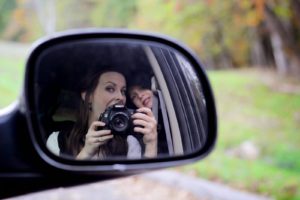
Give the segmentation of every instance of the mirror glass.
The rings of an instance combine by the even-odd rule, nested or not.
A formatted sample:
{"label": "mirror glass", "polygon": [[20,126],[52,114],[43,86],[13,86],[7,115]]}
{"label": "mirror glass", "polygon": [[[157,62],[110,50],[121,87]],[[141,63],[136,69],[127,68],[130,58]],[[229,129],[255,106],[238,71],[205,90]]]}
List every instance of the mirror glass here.
{"label": "mirror glass", "polygon": [[109,39],[83,39],[55,44],[42,51],[37,58],[34,67],[34,105],[42,140],[45,146],[54,154],[61,157],[77,160],[114,160],[156,158],[184,155],[198,151],[205,145],[207,134],[207,117],[206,104],[200,80],[190,61],[179,51],[167,45],[154,42],[130,39]]}

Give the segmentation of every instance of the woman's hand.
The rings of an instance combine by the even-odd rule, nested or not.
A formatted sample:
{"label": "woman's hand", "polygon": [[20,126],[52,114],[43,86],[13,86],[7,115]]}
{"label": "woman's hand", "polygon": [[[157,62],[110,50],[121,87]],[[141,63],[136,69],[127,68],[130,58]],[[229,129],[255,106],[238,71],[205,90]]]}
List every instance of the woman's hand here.
{"label": "woman's hand", "polygon": [[145,157],[155,157],[157,154],[157,122],[150,108],[143,107],[138,109],[136,114],[132,115],[134,127],[134,131],[143,134],[143,141],[145,145]]}
{"label": "woman's hand", "polygon": [[86,159],[94,157],[98,152],[100,146],[104,144],[109,140],[113,138],[113,135],[111,134],[111,130],[96,130],[100,127],[106,126],[104,125],[106,124],[100,121],[94,121],[89,128],[87,133],[85,137],[85,142],[84,146],[80,152],[77,156],[77,159]]}

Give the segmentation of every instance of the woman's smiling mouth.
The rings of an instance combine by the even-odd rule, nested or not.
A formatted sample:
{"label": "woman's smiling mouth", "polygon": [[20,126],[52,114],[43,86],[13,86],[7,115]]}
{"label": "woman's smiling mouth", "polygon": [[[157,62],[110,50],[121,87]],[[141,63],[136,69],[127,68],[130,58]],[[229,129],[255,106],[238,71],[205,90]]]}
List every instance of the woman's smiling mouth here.
{"label": "woman's smiling mouth", "polygon": [[149,102],[150,101],[150,97],[146,97],[142,102],[142,103],[145,107]]}

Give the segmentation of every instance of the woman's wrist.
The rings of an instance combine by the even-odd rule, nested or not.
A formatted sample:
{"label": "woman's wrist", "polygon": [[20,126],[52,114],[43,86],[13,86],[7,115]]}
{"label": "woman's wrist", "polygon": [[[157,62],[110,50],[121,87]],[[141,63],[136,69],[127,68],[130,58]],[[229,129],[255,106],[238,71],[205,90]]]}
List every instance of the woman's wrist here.
{"label": "woman's wrist", "polygon": [[149,158],[156,157],[157,155],[157,141],[153,142],[152,142],[145,145],[145,150],[144,157]]}
{"label": "woman's wrist", "polygon": [[76,159],[81,160],[88,159],[92,158],[92,155],[86,152],[84,148],[80,151],[80,152],[76,157]]}

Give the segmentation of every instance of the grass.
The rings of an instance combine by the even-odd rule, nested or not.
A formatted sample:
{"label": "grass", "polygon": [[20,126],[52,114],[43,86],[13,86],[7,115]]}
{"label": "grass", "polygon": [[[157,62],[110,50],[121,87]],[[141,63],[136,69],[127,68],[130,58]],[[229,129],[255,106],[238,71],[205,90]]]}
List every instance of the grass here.
{"label": "grass", "polygon": [[[238,71],[218,71],[210,72],[209,76],[216,96],[219,121],[218,141],[215,149],[212,154],[206,160],[184,167],[183,170],[187,172],[194,172],[197,176],[224,183],[236,188],[269,196],[278,199],[300,199],[300,137],[299,133],[300,125],[300,93],[283,93],[271,87],[264,80],[263,73],[269,73],[255,70],[242,70]],[[239,147],[245,141],[250,141],[256,145],[260,155],[253,160],[244,159],[237,156],[227,154],[228,150]],[[276,79],[278,76],[270,74]]]}
{"label": "grass", "polygon": [[16,56],[17,57],[6,56],[0,55],[0,92],[1,96],[0,101],[0,108],[2,108],[8,105],[18,98],[22,88],[25,65],[25,58]]}

